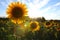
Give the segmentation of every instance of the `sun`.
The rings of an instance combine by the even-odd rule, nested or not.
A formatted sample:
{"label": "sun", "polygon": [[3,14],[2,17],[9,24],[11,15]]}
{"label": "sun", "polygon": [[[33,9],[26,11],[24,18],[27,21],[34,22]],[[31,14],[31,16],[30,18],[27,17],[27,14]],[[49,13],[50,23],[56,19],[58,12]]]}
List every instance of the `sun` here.
{"label": "sun", "polygon": [[30,24],[30,28],[32,31],[32,32],[36,31],[40,29],[39,23],[36,21],[31,21]]}
{"label": "sun", "polygon": [[8,16],[8,18],[13,19],[14,22],[21,20],[20,21],[25,18],[23,17],[26,16],[28,11],[27,12],[27,8],[26,5],[19,2],[13,2],[8,6],[7,11],[8,12],[6,12]]}

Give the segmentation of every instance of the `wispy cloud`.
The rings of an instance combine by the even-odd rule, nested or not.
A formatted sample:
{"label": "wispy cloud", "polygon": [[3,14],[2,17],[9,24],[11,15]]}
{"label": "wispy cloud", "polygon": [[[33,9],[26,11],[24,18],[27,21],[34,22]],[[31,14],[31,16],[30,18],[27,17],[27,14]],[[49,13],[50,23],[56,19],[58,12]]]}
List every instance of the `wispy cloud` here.
{"label": "wispy cloud", "polygon": [[1,1],[0,4],[0,16],[2,17],[6,17],[6,9],[10,2],[12,2],[12,0],[3,0],[5,1]]}
{"label": "wispy cloud", "polygon": [[[52,9],[56,10],[56,6],[59,6],[60,4],[60,2],[53,5],[51,5],[47,7],[42,10],[39,9],[43,7],[46,5],[51,1],[49,0],[32,0],[32,3],[31,0],[23,0],[22,1],[24,4],[25,2],[28,6],[29,12],[28,13],[31,17],[35,16],[35,17],[39,16],[37,17],[42,17],[43,16],[47,19],[56,19],[57,17],[55,16],[57,16],[55,12],[48,13],[49,10],[54,10]],[[30,3],[27,2],[27,4],[26,1],[30,1],[28,2]]]}
{"label": "wispy cloud", "polygon": [[0,2],[1,6],[7,7],[12,1],[13,3],[13,0],[4,0],[6,1],[2,1]]}
{"label": "wispy cloud", "polygon": [[50,20],[51,19],[55,19],[56,15],[55,13],[45,13],[44,12],[43,17],[46,17],[44,18]]}
{"label": "wispy cloud", "polygon": [[0,5],[3,6],[7,6],[5,2],[0,2]]}
{"label": "wispy cloud", "polygon": [[44,7],[46,4],[47,6],[47,3],[51,0],[41,0],[43,1],[39,0],[33,0],[33,2],[31,2],[29,6],[32,8],[32,6],[36,9],[38,9]]}
{"label": "wispy cloud", "polygon": [[43,7],[47,4],[49,4],[47,3],[51,0],[16,0],[19,1],[28,5],[30,8],[34,7],[39,8]]}
{"label": "wispy cloud", "polygon": [[[60,10],[56,10],[57,8],[55,7],[60,6],[60,2],[59,2],[57,3],[52,6],[52,5],[48,7],[48,10],[46,7],[47,12],[46,10],[46,13],[41,14],[45,17],[45,18],[50,20],[51,19],[56,19],[60,20],[60,15],[59,17],[60,13]],[[50,12],[50,13],[47,11],[51,10],[55,12]],[[43,10],[45,11],[45,9]]]}
{"label": "wispy cloud", "polygon": [[[47,5],[50,0],[42,0],[44,1],[40,1],[42,2],[37,4],[40,4],[38,5],[40,8],[45,6],[46,5]],[[37,6],[37,5],[36,4],[36,6]]]}
{"label": "wispy cloud", "polygon": [[60,2],[59,2],[54,5],[55,6],[60,6]]}

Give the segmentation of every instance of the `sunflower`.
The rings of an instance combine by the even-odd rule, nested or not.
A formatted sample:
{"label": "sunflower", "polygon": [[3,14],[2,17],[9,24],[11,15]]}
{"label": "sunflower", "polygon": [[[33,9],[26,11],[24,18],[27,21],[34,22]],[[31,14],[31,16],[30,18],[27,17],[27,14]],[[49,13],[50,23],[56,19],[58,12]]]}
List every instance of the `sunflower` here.
{"label": "sunflower", "polygon": [[30,24],[30,29],[33,31],[31,32],[36,31],[40,29],[39,24],[37,21],[31,21]]}
{"label": "sunflower", "polygon": [[50,22],[44,22],[44,26],[47,28],[50,28],[52,25],[52,23]]}
{"label": "sunflower", "polygon": [[13,19],[13,23],[14,21],[15,23],[19,21],[20,19],[20,23],[23,18],[24,20],[24,16],[26,16],[28,11],[27,10],[26,5],[19,2],[13,2],[8,6],[7,11],[8,18]]}
{"label": "sunflower", "polygon": [[52,24],[53,22],[53,26],[57,26],[58,28],[59,24],[58,23],[53,21]]}
{"label": "sunflower", "polygon": [[56,28],[57,31],[60,31],[60,28]]}

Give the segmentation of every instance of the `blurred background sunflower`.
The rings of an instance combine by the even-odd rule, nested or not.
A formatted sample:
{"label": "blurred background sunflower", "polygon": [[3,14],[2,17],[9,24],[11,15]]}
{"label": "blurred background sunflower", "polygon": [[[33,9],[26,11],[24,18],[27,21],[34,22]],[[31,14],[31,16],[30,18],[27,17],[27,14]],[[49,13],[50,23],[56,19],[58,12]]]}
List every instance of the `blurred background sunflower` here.
{"label": "blurred background sunflower", "polygon": [[58,27],[59,26],[58,22],[53,21],[52,24],[53,22],[53,26],[57,26]]}
{"label": "blurred background sunflower", "polygon": [[13,19],[12,21],[15,23],[17,22],[21,22],[24,18],[24,16],[26,16],[28,11],[27,10],[26,5],[19,2],[13,2],[8,6],[7,11],[8,18]]}
{"label": "blurred background sunflower", "polygon": [[40,28],[39,23],[36,21],[31,21],[30,24],[30,29],[33,31],[31,32],[38,31]]}
{"label": "blurred background sunflower", "polygon": [[50,28],[52,26],[52,22],[46,22],[45,20],[44,25],[46,28]]}

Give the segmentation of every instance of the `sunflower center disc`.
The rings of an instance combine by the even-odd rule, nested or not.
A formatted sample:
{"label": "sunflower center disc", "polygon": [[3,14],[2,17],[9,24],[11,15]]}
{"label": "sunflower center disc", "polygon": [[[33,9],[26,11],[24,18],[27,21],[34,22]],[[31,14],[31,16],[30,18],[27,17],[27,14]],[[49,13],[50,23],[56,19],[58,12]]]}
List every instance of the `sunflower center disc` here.
{"label": "sunflower center disc", "polygon": [[46,25],[50,25],[49,21],[48,23],[47,21]]}
{"label": "sunflower center disc", "polygon": [[36,23],[32,23],[31,26],[32,29],[34,29],[38,26],[37,25]]}
{"label": "sunflower center disc", "polygon": [[14,17],[18,18],[23,16],[23,12],[21,8],[19,7],[14,7],[12,10],[12,15],[13,13]]}

